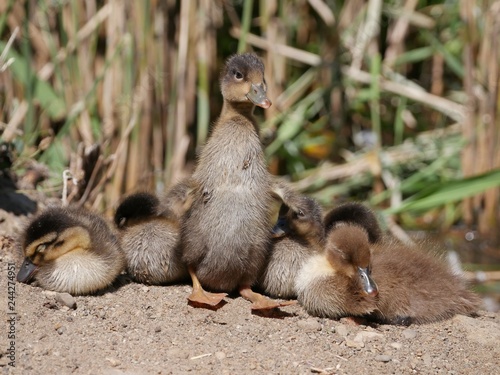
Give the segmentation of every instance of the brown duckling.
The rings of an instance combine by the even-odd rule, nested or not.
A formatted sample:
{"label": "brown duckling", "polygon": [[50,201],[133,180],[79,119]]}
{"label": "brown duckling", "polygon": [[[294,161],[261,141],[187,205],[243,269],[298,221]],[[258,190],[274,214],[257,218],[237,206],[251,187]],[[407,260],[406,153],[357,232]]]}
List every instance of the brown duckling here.
{"label": "brown duckling", "polygon": [[387,240],[381,243],[374,244],[371,258],[372,272],[372,277],[379,287],[379,295],[377,299],[377,309],[371,316],[379,321],[394,324],[428,323],[450,318],[457,314],[472,315],[476,313],[481,304],[480,298],[474,293],[468,289],[465,281],[461,276],[454,273],[445,261],[426,251],[422,243],[412,248],[395,240]]}
{"label": "brown duckling", "polygon": [[298,196],[290,207],[283,205],[284,212],[280,216],[280,222],[284,227],[280,233],[273,241],[271,252],[265,269],[260,281],[260,285],[264,292],[272,297],[289,299],[296,298],[295,280],[302,265],[312,254],[318,253],[322,250],[324,243],[324,231],[321,206],[313,199],[306,196]]}
{"label": "brown duckling", "polygon": [[[368,233],[363,229],[354,225],[342,224],[338,223],[327,235],[324,251],[309,258],[300,270],[296,280],[295,287],[297,291],[299,304],[311,315],[336,319],[348,316],[363,316],[370,313],[376,309],[375,297],[378,293],[377,285],[370,276],[370,247],[368,241]],[[359,248],[360,242],[363,246]]]}
{"label": "brown duckling", "polygon": [[161,207],[159,199],[153,194],[143,192],[133,194],[124,199],[117,209],[115,215],[114,220],[119,230],[120,242],[127,260],[127,272],[135,280],[142,283],[155,285],[169,283],[187,278],[187,270],[181,259],[181,255],[179,247],[179,239],[180,225],[178,217],[178,213],[174,213],[166,207]]}
{"label": "brown duckling", "polygon": [[[418,247],[410,247],[390,239],[381,240],[379,235],[371,237],[376,241],[370,241],[370,233],[380,233],[376,219],[371,211],[358,205],[348,208],[353,212],[360,214],[352,220],[352,216],[345,215],[347,222],[336,221],[343,216],[334,212],[327,215],[334,223],[328,235],[326,251],[338,258],[319,259],[316,267],[336,268],[337,272],[321,280],[310,266],[302,268],[299,299],[311,313],[336,318],[347,315],[364,315],[379,322],[394,324],[427,323],[446,319],[458,314],[470,315],[476,312],[480,304],[480,299],[466,287],[464,280],[453,272],[442,260],[423,250],[423,244]],[[339,272],[351,278],[349,287],[337,287],[337,293],[327,292],[332,285],[338,283]],[[340,304],[336,301],[324,302],[334,294],[338,296],[351,295],[355,304]],[[358,266],[358,273],[348,271],[351,266]],[[345,212],[347,207],[343,207],[339,212]]]}
{"label": "brown duckling", "polygon": [[[194,195],[193,204],[184,217],[181,233],[181,241],[183,245],[183,259],[187,264],[193,283],[193,292],[188,299],[195,304],[214,306],[222,301],[227,292],[238,290],[243,297],[251,301],[253,309],[266,309],[284,305],[252,291],[251,287],[258,279],[264,267],[271,240],[272,179],[266,164],[257,124],[252,114],[255,106],[268,108],[272,102],[267,98],[263,63],[256,55],[248,53],[229,57],[221,74],[221,90],[224,100],[221,115],[215,124],[210,137],[202,150],[195,170],[192,177],[200,187]],[[201,285],[206,288],[224,293],[211,293],[204,291]]]}
{"label": "brown duckling", "polygon": [[25,259],[17,275],[17,281],[26,283],[35,278],[42,288],[59,292],[67,292],[74,295],[90,294],[103,289],[110,285],[125,268],[125,259],[118,240],[105,220],[99,216],[83,208],[61,207],[52,207],[33,218],[22,234],[22,247]]}

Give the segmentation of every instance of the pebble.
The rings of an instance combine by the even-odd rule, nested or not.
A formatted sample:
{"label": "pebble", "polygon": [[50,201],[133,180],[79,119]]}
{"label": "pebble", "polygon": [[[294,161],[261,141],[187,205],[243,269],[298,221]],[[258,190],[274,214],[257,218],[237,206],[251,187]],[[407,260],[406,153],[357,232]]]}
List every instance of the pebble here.
{"label": "pebble", "polygon": [[389,345],[395,349],[399,349],[398,350],[402,348],[402,344],[397,342],[394,342]]}
{"label": "pebble", "polygon": [[59,335],[61,335],[66,332],[66,327],[64,326],[59,327],[57,330],[56,330]]}
{"label": "pebble", "polygon": [[384,336],[381,334],[376,332],[370,331],[361,331],[355,336],[354,341],[364,342],[365,343],[370,341],[373,339],[381,338]]}
{"label": "pebble", "polygon": [[297,324],[299,327],[305,330],[310,331],[321,331],[322,328],[321,325],[316,319],[312,318],[307,318],[309,319],[299,321]]}
{"label": "pebble", "polygon": [[157,327],[154,329],[155,333],[157,333],[161,332],[161,327],[157,326],[159,327]]}
{"label": "pebble", "polygon": [[376,361],[383,362],[390,362],[392,359],[392,357],[388,355],[377,355],[375,358]]}
{"label": "pebble", "polygon": [[120,365],[122,363],[117,359],[109,357],[106,357],[106,360],[112,365],[110,366],[116,367]]}
{"label": "pebble", "polygon": [[339,335],[344,337],[348,335],[348,329],[344,324],[340,324],[335,327],[336,332],[339,334]]}
{"label": "pebble", "polygon": [[215,356],[218,360],[222,360],[226,358],[226,354],[223,352],[218,351],[220,352],[215,352]]}
{"label": "pebble", "polygon": [[364,342],[357,341],[349,339],[346,339],[346,344],[348,347],[355,348],[363,348],[365,346]]}
{"label": "pebble", "polygon": [[410,329],[405,329],[402,333],[403,336],[407,339],[414,339],[417,335],[417,331]]}
{"label": "pebble", "polygon": [[55,296],[56,301],[71,309],[76,309],[77,305],[76,306],[76,301],[73,296],[72,296],[68,293],[57,293]]}

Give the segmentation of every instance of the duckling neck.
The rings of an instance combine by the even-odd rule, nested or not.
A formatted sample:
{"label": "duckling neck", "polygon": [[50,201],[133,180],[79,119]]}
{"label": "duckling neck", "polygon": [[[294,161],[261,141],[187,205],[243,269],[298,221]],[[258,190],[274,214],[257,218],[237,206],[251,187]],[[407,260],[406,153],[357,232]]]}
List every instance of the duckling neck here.
{"label": "duckling neck", "polygon": [[254,122],[253,112],[255,107],[252,103],[246,102],[234,102],[226,100],[225,99],[221,113],[221,117],[231,117],[235,115],[241,115],[245,117]]}

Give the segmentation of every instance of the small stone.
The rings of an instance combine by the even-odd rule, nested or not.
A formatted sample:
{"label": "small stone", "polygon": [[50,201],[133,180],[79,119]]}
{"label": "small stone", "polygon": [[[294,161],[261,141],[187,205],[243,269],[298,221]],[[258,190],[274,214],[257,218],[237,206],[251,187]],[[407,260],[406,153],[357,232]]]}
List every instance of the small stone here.
{"label": "small stone", "polygon": [[223,352],[215,352],[215,356],[218,360],[222,360],[226,358],[226,354]]}
{"label": "small stone", "polygon": [[309,319],[299,321],[297,324],[299,327],[305,330],[310,331],[319,331],[322,329],[321,325],[316,319],[312,318],[307,318]]}
{"label": "small stone", "polygon": [[340,324],[335,327],[336,331],[339,335],[344,337],[348,335],[348,329],[344,324]]}
{"label": "small stone", "polygon": [[154,331],[156,332],[154,333],[158,333],[161,332],[161,327],[157,326],[159,327],[156,327]]}
{"label": "small stone", "polygon": [[371,331],[361,331],[355,336],[354,341],[364,342],[365,343],[370,341],[374,339],[381,338],[383,337],[383,335],[379,333]]}
{"label": "small stone", "polygon": [[390,344],[391,348],[392,346],[393,348],[398,350],[402,348],[402,344],[397,342],[394,342]]}
{"label": "small stone", "polygon": [[346,344],[348,347],[355,348],[363,348],[365,346],[364,342],[356,341],[350,339],[346,339]]}
{"label": "small stone", "polygon": [[59,335],[61,335],[66,332],[66,327],[64,326],[59,327],[57,330],[56,330]]}
{"label": "small stone", "polygon": [[73,296],[72,296],[68,293],[57,293],[55,296],[56,301],[67,307],[71,309],[76,309],[77,305],[76,306],[76,301]]}
{"label": "small stone", "polygon": [[405,337],[407,339],[414,339],[417,335],[417,331],[410,329],[405,329],[402,333],[403,337]]}
{"label": "small stone", "polygon": [[388,355],[378,355],[374,358],[376,361],[383,362],[390,362],[392,359],[392,357]]}
{"label": "small stone", "polygon": [[111,366],[116,367],[120,365],[122,363],[117,359],[109,357],[106,357],[106,359],[109,363],[110,361]]}
{"label": "small stone", "polygon": [[148,292],[150,290],[149,287],[145,286],[142,286],[141,289],[143,292]]}

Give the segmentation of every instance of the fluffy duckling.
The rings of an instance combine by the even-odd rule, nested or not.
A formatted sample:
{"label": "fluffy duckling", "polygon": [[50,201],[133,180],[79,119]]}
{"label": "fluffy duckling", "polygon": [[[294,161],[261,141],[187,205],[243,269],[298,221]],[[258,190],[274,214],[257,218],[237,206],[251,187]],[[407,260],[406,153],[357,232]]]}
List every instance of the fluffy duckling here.
{"label": "fluffy duckling", "polygon": [[378,293],[377,285],[370,276],[370,249],[368,239],[368,233],[363,229],[354,225],[338,224],[327,234],[324,251],[309,258],[300,270],[296,279],[295,287],[297,291],[299,304],[311,315],[336,319],[347,316],[363,316],[370,313],[376,309],[376,302],[375,298]]}
{"label": "fluffy duckling", "polygon": [[27,283],[34,277],[43,288],[59,292],[67,292],[74,295],[81,295],[94,293],[109,286],[125,268],[125,259],[116,237],[106,222],[101,217],[82,208],[62,207],[52,207],[33,218],[30,223],[22,234],[22,247],[25,259],[19,270],[17,277],[17,281]]}
{"label": "fluffy duckling", "polygon": [[187,270],[181,260],[181,255],[179,247],[179,240],[180,224],[178,218],[180,212],[174,213],[170,209],[172,205],[161,207],[159,199],[153,194],[143,192],[133,194],[124,199],[117,209],[115,215],[114,220],[119,230],[121,246],[127,259],[127,272],[138,282],[155,285],[169,283],[183,279],[187,277]]}
{"label": "fluffy duckling", "polygon": [[428,323],[450,318],[457,314],[472,315],[476,313],[481,304],[480,298],[474,293],[468,289],[464,279],[452,271],[447,263],[443,260],[426,251],[422,246],[410,247],[394,240],[390,240],[374,244],[371,258],[372,276],[379,287],[379,295],[377,299],[377,309],[371,316],[379,321],[394,324]]}
{"label": "fluffy duckling", "polygon": [[[267,309],[288,304],[274,301],[252,291],[251,287],[258,279],[264,267],[271,240],[272,177],[268,171],[256,122],[252,114],[256,105],[267,109],[272,103],[267,97],[263,63],[256,55],[248,53],[229,57],[221,74],[221,90],[224,100],[221,115],[215,124],[210,137],[202,150],[192,177],[199,187],[193,198],[193,204],[184,217],[181,233],[181,241],[183,245],[183,259],[187,264],[193,283],[193,292],[188,298],[194,305],[217,306],[228,293],[237,289],[243,297],[252,302],[252,309]],[[211,293],[203,290],[202,286],[208,289],[223,293]]]}
{"label": "fluffy duckling", "polygon": [[288,299],[296,298],[295,280],[301,267],[308,257],[322,250],[324,238],[324,231],[321,206],[314,199],[304,196],[299,196],[291,207],[283,205],[284,211],[280,216],[280,221],[284,227],[282,231],[273,241],[271,252],[264,272],[261,278],[260,285],[264,292],[272,297]]}
{"label": "fluffy duckling", "polygon": [[[355,204],[348,210],[360,214],[355,216],[345,215],[346,207],[342,207],[338,212],[331,212],[327,216],[333,224],[327,238],[326,255],[301,270],[297,285],[300,289],[299,301],[312,314],[336,318],[349,315],[363,315],[379,322],[394,324],[427,323],[446,319],[458,314],[472,315],[476,312],[480,304],[480,298],[466,288],[465,281],[458,275],[454,274],[446,264],[438,258],[418,247],[411,247],[392,240],[381,240],[379,235],[373,236],[374,233],[381,233],[374,215],[370,210]],[[349,283],[344,286],[337,286],[341,276],[350,278]],[[314,273],[314,267],[325,270],[323,279],[318,272]],[[344,296],[353,296],[352,301],[341,302]],[[348,222],[336,220],[344,216]],[[358,273],[354,272],[357,267]]]}

